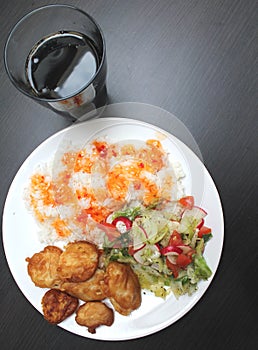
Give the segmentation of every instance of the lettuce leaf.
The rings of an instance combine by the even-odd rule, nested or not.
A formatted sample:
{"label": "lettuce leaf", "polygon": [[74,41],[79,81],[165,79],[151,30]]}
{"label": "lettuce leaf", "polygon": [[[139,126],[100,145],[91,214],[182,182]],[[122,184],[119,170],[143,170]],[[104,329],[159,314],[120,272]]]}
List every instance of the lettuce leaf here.
{"label": "lettuce leaf", "polygon": [[193,260],[194,268],[194,276],[200,279],[206,280],[212,275],[212,271],[211,270],[207,264],[204,257],[200,254],[196,254],[194,257],[194,262]]}

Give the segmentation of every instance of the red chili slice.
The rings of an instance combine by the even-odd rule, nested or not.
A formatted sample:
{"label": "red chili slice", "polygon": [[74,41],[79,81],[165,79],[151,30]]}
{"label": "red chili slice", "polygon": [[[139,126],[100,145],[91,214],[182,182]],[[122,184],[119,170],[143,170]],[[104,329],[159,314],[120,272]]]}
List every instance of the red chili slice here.
{"label": "red chili slice", "polygon": [[161,254],[164,255],[169,255],[167,254],[172,253],[174,252],[180,254],[183,252],[182,249],[176,246],[168,246],[161,249]]}

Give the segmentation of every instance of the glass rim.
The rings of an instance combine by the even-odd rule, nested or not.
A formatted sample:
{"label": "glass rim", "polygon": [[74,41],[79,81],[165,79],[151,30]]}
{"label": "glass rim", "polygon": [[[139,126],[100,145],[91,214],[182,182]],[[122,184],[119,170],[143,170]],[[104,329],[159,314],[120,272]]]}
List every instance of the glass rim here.
{"label": "glass rim", "polygon": [[[20,18],[12,28],[9,33],[6,40],[4,48],[4,61],[5,69],[13,85],[21,92],[27,96],[40,102],[49,102],[47,103],[55,102],[64,101],[74,97],[81,93],[91,85],[98,75],[102,68],[104,64],[106,56],[106,45],[105,41],[104,34],[100,26],[93,17],[83,10],[75,6],[66,4],[50,4],[48,5],[41,6],[27,13]],[[21,88],[17,83],[15,79],[11,73],[8,65],[8,61],[7,56],[8,46],[12,37],[12,35],[21,23],[23,22],[29,17],[36,13],[49,8],[65,8],[77,11],[87,17],[96,27],[100,35],[103,47],[102,52],[102,57],[98,68],[92,78],[81,88],[77,91],[65,97],[55,98],[44,98],[31,94],[27,91]]]}

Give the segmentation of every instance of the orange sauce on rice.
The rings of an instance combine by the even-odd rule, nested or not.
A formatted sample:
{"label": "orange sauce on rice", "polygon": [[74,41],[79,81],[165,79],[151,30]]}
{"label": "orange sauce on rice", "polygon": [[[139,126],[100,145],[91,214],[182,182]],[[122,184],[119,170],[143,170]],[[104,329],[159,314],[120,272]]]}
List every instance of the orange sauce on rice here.
{"label": "orange sauce on rice", "polygon": [[[93,140],[91,150],[82,149],[78,151],[64,152],[62,159],[62,171],[53,179],[45,174],[35,173],[30,180],[30,205],[37,220],[41,223],[48,222],[56,233],[57,237],[64,238],[70,235],[74,227],[80,228],[81,232],[87,234],[86,227],[89,216],[98,223],[104,222],[108,215],[115,209],[122,208],[126,202],[129,190],[138,193],[143,204],[148,205],[158,198],[164,195],[163,190],[155,181],[155,176],[159,171],[167,166],[165,153],[160,142],[156,140],[148,140],[143,147],[136,147],[132,144],[109,144],[103,141]],[[104,180],[99,186],[93,184],[92,179],[99,176]],[[165,181],[168,186],[172,186],[171,177],[169,173]],[[82,183],[78,183],[74,179],[75,174],[81,175]],[[83,176],[90,176],[90,183],[83,183]],[[64,208],[71,208],[71,214],[63,213]],[[166,195],[169,195],[171,188],[166,188]]]}

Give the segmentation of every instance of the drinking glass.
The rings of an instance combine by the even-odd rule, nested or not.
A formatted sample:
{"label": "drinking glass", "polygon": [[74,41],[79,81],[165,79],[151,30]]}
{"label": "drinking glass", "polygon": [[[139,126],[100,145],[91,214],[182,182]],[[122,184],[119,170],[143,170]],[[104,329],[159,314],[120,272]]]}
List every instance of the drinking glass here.
{"label": "drinking glass", "polygon": [[106,77],[107,73],[106,51],[104,35],[100,27],[90,15],[79,9],[69,5],[47,5],[34,10],[21,18],[11,31],[6,42],[4,56],[6,70],[14,86],[27,96],[45,106],[50,108],[58,113],[76,120],[87,114],[89,118],[94,116],[94,111],[107,103]]}

